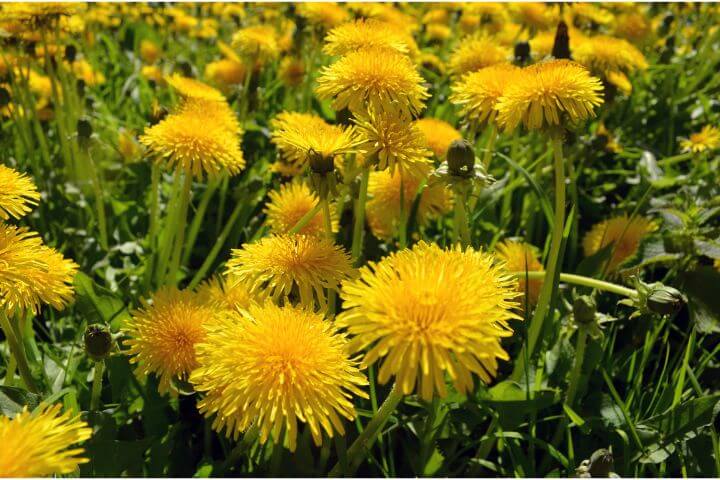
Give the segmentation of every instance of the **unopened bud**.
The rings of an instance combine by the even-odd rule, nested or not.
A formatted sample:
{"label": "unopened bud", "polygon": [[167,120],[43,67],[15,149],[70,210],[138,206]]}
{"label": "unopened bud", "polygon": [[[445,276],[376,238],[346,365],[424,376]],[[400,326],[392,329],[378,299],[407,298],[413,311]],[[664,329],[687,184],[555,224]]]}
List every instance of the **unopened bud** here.
{"label": "unopened bud", "polygon": [[106,358],[110,352],[112,347],[112,338],[109,330],[105,327],[95,324],[88,326],[84,334],[84,338],[85,350],[89,357],[96,361],[100,361]]}
{"label": "unopened bud", "polygon": [[530,58],[531,48],[529,42],[519,42],[515,44],[514,51],[514,56],[517,63],[523,64],[527,62]]}
{"label": "unopened bud", "polygon": [[449,147],[447,153],[447,161],[449,173],[454,176],[469,177],[473,174],[475,162],[475,153],[472,145],[466,139],[457,139],[452,142]]}
{"label": "unopened bud", "polygon": [[328,156],[323,155],[323,154],[312,149],[308,153],[308,158],[311,171],[314,173],[322,175],[326,175],[334,171],[334,159],[332,155]]}
{"label": "unopened bud", "polygon": [[11,97],[9,92],[6,88],[2,87],[0,87],[0,107],[4,107],[8,105],[11,101]]}
{"label": "unopened bud", "polygon": [[571,59],[570,45],[570,41],[567,24],[563,21],[560,21],[557,28],[552,52],[552,56],[557,59]]}
{"label": "unopened bud", "polygon": [[614,461],[612,452],[607,449],[599,449],[592,453],[590,458],[589,473],[594,479],[599,477],[606,478],[614,471]]}
{"label": "unopened bud", "polygon": [[596,301],[590,296],[584,295],[576,298],[573,303],[573,314],[575,321],[579,324],[589,324],[595,321],[596,315]]}
{"label": "unopened bud", "polygon": [[659,284],[653,284],[647,298],[647,308],[651,311],[663,315],[671,315],[679,311],[682,306],[687,302],[683,294],[675,288]]}
{"label": "unopened bud", "polygon": [[90,122],[86,119],[80,119],[77,123],[77,131],[78,137],[85,140],[89,139],[93,132],[92,126]]}
{"label": "unopened bud", "polygon": [[71,63],[75,61],[77,54],[77,48],[73,45],[67,45],[65,49],[64,55],[66,60]]}

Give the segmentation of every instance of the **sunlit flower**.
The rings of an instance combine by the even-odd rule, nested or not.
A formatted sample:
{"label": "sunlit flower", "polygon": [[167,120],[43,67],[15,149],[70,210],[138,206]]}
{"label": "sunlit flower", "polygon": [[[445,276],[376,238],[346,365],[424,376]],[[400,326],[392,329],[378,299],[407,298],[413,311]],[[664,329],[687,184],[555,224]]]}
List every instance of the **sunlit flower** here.
{"label": "sunlit flower", "polygon": [[700,132],[691,134],[689,138],[681,140],[681,147],[684,151],[697,153],[717,149],[720,145],[720,129],[710,125],[705,125]]}
{"label": "sunlit flower", "polygon": [[632,89],[625,74],[646,69],[648,65],[642,53],[634,46],[625,40],[603,35],[599,35],[578,42],[578,46],[573,51],[573,58],[579,63],[585,66],[592,72],[605,78],[627,93]]}
{"label": "sunlit flower", "polygon": [[156,161],[166,164],[168,168],[178,168],[199,178],[204,174],[215,175],[226,172],[232,175],[238,173],[245,165],[238,134],[239,125],[234,117],[227,114],[227,110],[219,106],[220,102],[195,101],[185,103],[181,109],[145,131],[139,140],[156,156]]}
{"label": "sunlit flower", "polygon": [[490,123],[494,122],[497,113],[496,106],[499,100],[507,88],[514,83],[517,76],[521,74],[523,70],[510,64],[498,64],[464,75],[460,81],[452,85],[452,93],[450,97],[451,102],[461,106],[460,115],[465,117],[469,120],[480,123],[486,122]]}
{"label": "sunlit flower", "polygon": [[230,87],[243,84],[247,71],[245,65],[239,62],[226,58],[208,63],[205,68],[205,76],[216,84],[227,90]]}
{"label": "sunlit flower", "polygon": [[163,85],[166,83],[164,74],[159,66],[155,65],[143,65],[140,72],[143,77],[154,82],[159,85]]}
{"label": "sunlit flower", "polygon": [[632,219],[626,215],[622,215],[601,222],[593,226],[583,239],[583,246],[586,257],[592,255],[612,243],[613,252],[608,264],[608,271],[614,271],[623,263],[635,255],[642,240],[649,234],[657,229],[657,225],[652,220],[637,216]]}
{"label": "sunlit flower", "polygon": [[422,18],[422,23],[426,25],[437,24],[445,24],[450,21],[450,17],[449,13],[447,9],[437,7],[439,8],[433,8],[425,13]]}
{"label": "sunlit flower", "polygon": [[504,262],[504,268],[509,272],[514,272],[519,273],[518,280],[518,290],[523,293],[520,302],[524,304],[525,295],[527,295],[528,303],[534,305],[537,303],[542,285],[543,280],[539,279],[530,279],[527,283],[524,274],[526,272],[544,271],[543,265],[539,262],[537,249],[532,245],[522,242],[507,240],[498,244],[495,249],[497,258]]}
{"label": "sunlit flower", "polygon": [[246,309],[255,302],[262,301],[262,292],[251,293],[249,286],[235,277],[226,277],[217,275],[202,283],[197,290],[198,300],[206,304],[213,309],[226,310],[231,310]]}
{"label": "sunlit flower", "polygon": [[152,41],[147,39],[143,39],[140,43],[139,51],[140,57],[144,63],[149,64],[155,63],[162,53],[159,47]]}
{"label": "sunlit flower", "polygon": [[[264,211],[267,216],[266,224],[270,227],[271,232],[280,234],[288,232],[306,214],[316,207],[319,200],[317,196],[305,183],[295,182],[281,185],[279,189],[271,191],[268,195],[270,200],[267,204]],[[303,227],[298,233],[308,235],[317,235],[326,233],[322,211],[319,211],[308,224]],[[337,231],[337,221],[334,217],[331,205],[331,214],[333,230]]]}
{"label": "sunlit flower", "polygon": [[360,16],[389,23],[408,32],[413,32],[418,28],[418,24],[412,16],[404,13],[390,3],[372,2],[356,2],[358,3],[349,4],[349,8],[358,12]]}
{"label": "sunlit flower", "polygon": [[576,123],[594,115],[594,109],[603,102],[601,95],[602,87],[600,80],[592,76],[582,65],[566,60],[551,60],[523,68],[505,90],[495,106],[498,112],[497,122],[507,130],[513,130],[521,122],[529,129],[538,129],[548,126],[564,126],[567,122]]}
{"label": "sunlit flower", "polygon": [[431,164],[431,154],[422,131],[413,123],[408,115],[397,111],[390,110],[377,112],[372,109],[365,114],[358,115],[356,120],[358,131],[365,139],[363,146],[364,158],[368,161],[373,160],[377,162],[377,168],[381,170],[389,169],[392,174],[396,168],[400,169],[405,175],[418,176],[422,167]]}
{"label": "sunlit flower", "polygon": [[613,33],[617,36],[624,38],[635,43],[642,43],[652,34],[652,26],[648,20],[647,14],[636,12],[629,12],[624,14],[616,16],[615,20],[613,23],[614,29]]}
{"label": "sunlit flower", "polygon": [[37,205],[40,199],[40,195],[36,187],[31,179],[26,174],[18,172],[4,165],[0,165],[0,219],[6,220],[11,217],[18,219],[30,212],[32,208]]}
{"label": "sunlit flower", "polygon": [[323,68],[321,75],[317,80],[318,86],[315,90],[321,99],[333,98],[333,106],[337,111],[347,107],[354,113],[364,111],[369,106],[376,110],[395,110],[418,113],[424,108],[424,100],[429,97],[427,90],[422,84],[423,80],[408,57],[390,49],[374,48],[350,52],[330,66]]}
{"label": "sunlit flower", "polygon": [[449,65],[451,72],[455,75],[460,75],[478,70],[482,68],[501,63],[505,63],[511,58],[511,52],[506,48],[499,45],[491,38],[484,36],[474,36],[462,40],[459,45],[453,52],[450,58]]}
{"label": "sunlit flower", "polygon": [[304,2],[297,5],[298,14],[308,20],[311,25],[319,27],[328,30],[337,26],[347,21],[350,17],[349,12],[344,8],[336,3],[326,2]]}
{"label": "sunlit flower", "polygon": [[139,159],[142,150],[140,144],[137,142],[134,133],[121,128],[118,133],[118,141],[117,148],[125,162],[131,163]]}
{"label": "sunlit flower", "polygon": [[393,376],[402,393],[409,394],[415,391],[425,400],[430,400],[436,391],[441,397],[447,394],[445,375],[449,376],[459,393],[468,393],[473,388],[473,373],[487,383],[497,374],[498,360],[510,359],[500,344],[502,338],[513,335],[507,321],[518,317],[513,313],[516,282],[499,267],[494,265],[494,256],[468,248],[465,252],[459,248],[448,251],[422,241],[409,250],[400,251],[362,268],[359,279],[342,283],[343,312],[336,318],[336,324],[353,336],[350,345],[351,351],[366,351],[362,364],[370,366],[382,358],[377,380],[384,384]]}
{"label": "sunlit flower", "polygon": [[278,75],[286,86],[295,87],[301,85],[305,78],[306,73],[305,69],[305,65],[302,59],[288,56],[282,59],[278,71]]}
{"label": "sunlit flower", "polygon": [[452,35],[452,30],[449,26],[445,25],[437,24],[431,24],[426,27],[426,37],[428,41],[444,42],[449,39]]}
{"label": "sunlit flower", "polygon": [[233,36],[231,45],[239,51],[241,56],[251,60],[264,62],[276,59],[280,52],[278,44],[276,32],[272,27],[266,26],[252,26],[238,30]]}
{"label": "sunlit flower", "polygon": [[352,421],[356,415],[353,403],[353,396],[368,398],[362,389],[367,383],[365,376],[360,372],[355,361],[348,357],[345,335],[338,333],[332,323],[307,310],[289,306],[279,307],[267,302],[264,306],[251,306],[247,312],[226,315],[210,327],[205,341],[198,346],[199,367],[190,378],[196,389],[206,393],[197,406],[207,417],[214,417],[212,428],[236,439],[252,425],[258,425],[261,444],[272,437],[272,441],[284,445],[291,451],[295,450],[299,421],[307,424],[316,445],[322,445],[323,432],[329,437],[345,434],[342,418]]}
{"label": "sunlit flower", "polygon": [[424,68],[431,71],[436,75],[444,75],[446,68],[444,62],[438,56],[431,53],[424,52],[419,55],[417,60],[418,64]]}
{"label": "sunlit flower", "polygon": [[547,4],[539,2],[517,2],[509,4],[512,13],[521,23],[534,28],[542,30],[554,26],[557,22],[557,13]]}
{"label": "sunlit flower", "polygon": [[205,331],[203,325],[214,317],[216,310],[194,293],[189,291],[181,291],[171,287],[164,287],[153,295],[150,302],[142,300],[142,308],[135,310],[122,328],[123,332],[130,338],[123,343],[130,348],[126,353],[131,356],[130,363],[136,363],[141,374],[146,375],[153,373],[158,377],[159,383],[158,388],[161,393],[169,392],[174,381],[187,381],[188,375],[198,366],[194,346],[205,338]]}
{"label": "sunlit flower", "polygon": [[174,74],[166,78],[167,83],[183,98],[192,98],[212,101],[225,102],[225,97],[221,92],[214,88],[204,83],[194,79],[181,76],[182,75]]}
{"label": "sunlit flower", "polygon": [[106,79],[102,72],[97,71],[84,59],[79,59],[72,63],[72,71],[77,78],[83,80],[86,85],[91,87],[102,84],[104,83]]}
{"label": "sunlit flower", "polygon": [[568,5],[568,16],[570,20],[568,23],[573,25],[573,21],[583,21],[588,24],[606,25],[611,23],[615,19],[612,13],[600,7],[596,4],[584,2],[575,2]]}
{"label": "sunlit flower", "polygon": [[34,25],[42,24],[72,15],[82,10],[82,5],[60,2],[18,2],[16,3],[8,3],[3,5],[3,16],[5,21],[16,21],[30,23]]}
{"label": "sunlit flower", "polygon": [[325,289],[338,290],[341,281],[350,277],[353,272],[348,254],[325,236],[289,235],[285,234],[268,236],[256,242],[243,245],[241,249],[232,249],[232,256],[227,265],[227,276],[236,276],[241,280],[252,286],[252,291],[265,290],[274,301],[287,303],[288,297],[297,298],[303,306],[310,308],[317,302],[321,309],[325,309],[326,305]]}
{"label": "sunlit flower", "polygon": [[35,477],[72,474],[80,464],[87,463],[89,459],[82,457],[85,449],[75,446],[90,438],[93,430],[77,416],[68,411],[61,413],[61,404],[43,406],[31,413],[25,408],[12,419],[0,413],[0,477]]}
{"label": "sunlit flower", "polygon": [[394,50],[402,54],[413,56],[417,55],[418,49],[412,37],[404,30],[392,24],[375,20],[360,19],[353,22],[346,23],[335,28],[329,32],[325,39],[323,50],[326,54],[340,56],[363,49],[378,48],[384,48]]}
{"label": "sunlit flower", "polygon": [[58,310],[62,310],[74,297],[73,279],[78,267],[73,261],[66,259],[55,250],[44,245],[38,234],[27,229],[0,223],[0,275],[0,307],[10,317],[16,310],[37,312],[43,304],[47,304]]}
{"label": "sunlit flower", "polygon": [[427,117],[415,121],[415,125],[423,134],[430,149],[433,151],[437,158],[442,158],[446,153],[449,146],[452,141],[461,138],[460,132],[447,122],[436,118]]}
{"label": "sunlit flower", "polygon": [[[398,231],[401,212],[401,185],[403,190],[402,199],[406,216],[411,211],[422,180],[428,176],[408,176],[403,179],[398,171],[393,174],[386,170],[378,172],[371,172],[369,177],[368,192],[369,198],[366,205],[367,222],[373,235],[387,241],[392,239]],[[440,217],[451,209],[452,205],[451,193],[440,185],[429,185],[424,188],[421,194],[416,215],[417,224],[422,227],[427,226],[432,219]]]}

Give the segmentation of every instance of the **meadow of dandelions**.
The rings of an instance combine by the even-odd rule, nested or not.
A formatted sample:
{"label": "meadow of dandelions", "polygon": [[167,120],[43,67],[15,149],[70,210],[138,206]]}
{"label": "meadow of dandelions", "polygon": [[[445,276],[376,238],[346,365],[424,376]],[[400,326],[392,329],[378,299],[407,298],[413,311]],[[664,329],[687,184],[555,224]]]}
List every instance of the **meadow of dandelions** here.
{"label": "meadow of dandelions", "polygon": [[122,4],[14,3],[0,8],[0,476],[447,476],[676,477],[720,475],[720,80],[720,11],[714,4],[468,3],[298,3]]}

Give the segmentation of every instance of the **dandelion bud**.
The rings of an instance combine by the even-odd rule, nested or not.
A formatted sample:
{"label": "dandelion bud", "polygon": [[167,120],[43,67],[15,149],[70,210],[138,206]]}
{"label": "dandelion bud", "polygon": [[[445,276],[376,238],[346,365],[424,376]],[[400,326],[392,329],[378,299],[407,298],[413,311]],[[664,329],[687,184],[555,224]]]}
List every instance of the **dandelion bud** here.
{"label": "dandelion bud", "polygon": [[670,315],[676,313],[687,302],[683,294],[675,288],[659,284],[653,284],[653,288],[647,298],[647,308],[651,311],[663,315]]}
{"label": "dandelion bud", "polygon": [[592,453],[590,459],[589,472],[592,478],[596,478],[600,477],[605,478],[609,477],[614,469],[614,459],[611,451],[607,449],[599,449]]}
{"label": "dandelion bud", "polygon": [[67,45],[65,49],[64,57],[67,61],[71,63],[75,61],[77,54],[77,48],[73,45]]}
{"label": "dandelion bud", "polygon": [[310,166],[313,173],[324,175],[328,174],[334,171],[334,160],[333,156],[325,156],[320,153],[311,149],[308,153],[308,158]]}
{"label": "dandelion bud", "polygon": [[10,102],[11,99],[9,91],[5,88],[4,87],[0,87],[0,108],[3,107],[7,106]]}
{"label": "dandelion bud", "polygon": [[515,44],[514,51],[514,57],[516,62],[520,64],[524,64],[528,61],[530,57],[531,49],[529,42],[519,42]]}
{"label": "dandelion bud", "polygon": [[475,160],[475,154],[472,146],[466,139],[457,139],[452,142],[449,147],[447,153],[447,161],[449,173],[454,176],[467,177],[471,176],[474,170]]}
{"label": "dandelion bud", "polygon": [[86,119],[80,119],[77,123],[77,133],[79,138],[85,140],[89,139],[93,132],[92,126],[90,122]]}
{"label": "dandelion bud", "polygon": [[344,108],[336,111],[336,121],[339,125],[348,126],[353,125],[352,120],[351,122],[352,115],[349,109]]}
{"label": "dandelion bud", "polygon": [[573,305],[573,314],[575,321],[579,324],[587,325],[595,321],[596,311],[596,303],[591,296],[584,295],[575,299]]}
{"label": "dandelion bud", "polygon": [[112,338],[109,330],[105,327],[95,324],[88,326],[84,334],[84,340],[85,350],[89,357],[96,361],[101,361],[107,357],[112,347]]}
{"label": "dandelion bud", "polygon": [[560,21],[557,28],[556,34],[552,51],[552,56],[558,59],[571,59],[571,55],[569,43],[570,42],[567,25],[564,21]]}

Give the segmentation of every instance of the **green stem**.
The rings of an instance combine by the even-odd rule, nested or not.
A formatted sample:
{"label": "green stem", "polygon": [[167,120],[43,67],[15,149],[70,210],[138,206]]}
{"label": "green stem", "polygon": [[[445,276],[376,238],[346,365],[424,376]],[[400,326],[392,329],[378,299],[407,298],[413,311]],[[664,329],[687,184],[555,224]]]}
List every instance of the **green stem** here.
{"label": "green stem", "polygon": [[368,186],[369,182],[369,166],[362,170],[359,197],[355,205],[353,235],[351,251],[353,261],[357,264],[362,254],[365,213],[365,207],[367,199]]}
{"label": "green stem", "polygon": [[157,164],[153,162],[151,173],[151,187],[150,212],[148,238],[148,243],[151,253],[149,257],[144,276],[144,286],[145,290],[149,289],[155,264],[157,260],[158,253],[157,248],[158,243],[157,236],[157,232],[159,220],[159,192],[160,170]]}
{"label": "green stem", "polygon": [[223,229],[217,239],[212,249],[198,271],[196,273],[188,287],[190,289],[195,288],[204,277],[211,266],[217,257],[238,217],[242,210],[243,205],[240,201],[236,205]]}
{"label": "green stem", "polygon": [[488,173],[494,151],[494,147],[497,136],[497,128],[494,122],[490,124],[490,128],[489,135],[484,154],[483,159],[483,166]]}
{"label": "green stem", "polygon": [[9,357],[6,367],[6,376],[4,382],[4,386],[14,386],[14,378],[17,366],[17,363],[14,356],[11,351]]}
{"label": "green stem", "polygon": [[[574,274],[559,273],[559,282],[569,283],[618,294],[633,299],[638,297],[637,291],[626,287],[605,281]],[[548,273],[543,271],[531,271],[527,272],[511,272],[511,275],[526,279],[526,275],[529,280],[542,280],[548,277]]]}
{"label": "green stem", "polygon": [[98,219],[98,225],[100,237],[100,242],[103,249],[107,251],[109,247],[106,215],[105,210],[103,196],[103,191],[101,179],[98,169],[91,154],[89,145],[84,149],[87,156],[88,164],[93,188]]}
{"label": "green stem", "polygon": [[[326,198],[321,201],[323,208],[323,215],[327,238],[334,243],[334,235],[332,229],[332,224],[331,213],[329,204],[329,200]],[[327,293],[328,295],[328,300],[327,311],[328,317],[332,317],[335,311],[336,295],[335,289],[329,288]]]}
{"label": "green stem", "polygon": [[90,406],[90,411],[96,411],[99,409],[102,386],[102,382],[104,370],[104,359],[99,361],[95,362],[95,367],[92,386]]}
{"label": "green stem", "polygon": [[457,198],[455,204],[455,221],[457,225],[454,231],[456,234],[455,242],[460,241],[463,248],[471,246],[471,240],[466,207],[466,201],[464,195],[460,198]]}
{"label": "green stem", "polygon": [[658,164],[664,166],[668,166],[676,164],[693,157],[693,152],[688,152],[668,157],[658,160]]}
{"label": "green stem", "polygon": [[236,464],[239,459],[249,450],[259,434],[259,429],[255,423],[244,435],[242,439],[236,445],[226,458],[219,471],[223,473]]}
{"label": "green stem", "polygon": [[34,393],[40,393],[32,377],[32,375],[24,349],[20,341],[16,336],[9,319],[4,311],[0,310],[0,326],[4,332],[11,353],[15,358],[20,375],[28,390]]}
{"label": "green stem", "polygon": [[475,460],[484,460],[490,452],[497,439],[494,433],[500,423],[498,417],[493,417],[485,435],[486,438],[482,441],[475,455]]}
{"label": "green stem", "polygon": [[309,211],[302,217],[298,221],[287,233],[290,235],[298,234],[323,208],[324,201],[318,200],[317,204]]}
{"label": "green stem", "polygon": [[167,282],[172,285],[176,285],[177,281],[176,277],[180,266],[182,249],[184,244],[185,234],[187,223],[187,216],[190,199],[191,188],[192,184],[192,176],[189,172],[185,172],[185,178],[180,197],[180,209],[178,215],[173,254],[171,258],[170,268],[168,273]]}
{"label": "green stem", "polygon": [[568,383],[565,403],[572,408],[578,386],[578,383],[581,375],[582,367],[586,349],[588,332],[587,329],[581,326],[578,330],[577,335],[573,369],[572,369]]}
{"label": "green stem", "polygon": [[155,281],[158,286],[163,284],[167,270],[168,264],[172,250],[174,237],[176,230],[174,227],[177,223],[178,219],[179,201],[182,177],[182,173],[176,170],[175,174],[170,199],[167,206],[167,212],[162,232],[160,233],[157,244],[157,249],[159,254],[158,261],[155,272]]}
{"label": "green stem", "polygon": [[[349,448],[347,452],[348,456],[348,470],[344,473],[347,475],[352,475],[363,460],[376,439],[380,431],[403,398],[402,392],[397,382],[393,387],[388,396],[362,432]],[[336,477],[340,475],[341,466],[338,462],[329,473],[329,477]]]}
{"label": "green stem", "polygon": [[399,195],[399,214],[398,229],[399,247],[401,250],[407,248],[407,212],[405,195],[406,196],[404,179],[401,171],[400,174],[401,177]]}
{"label": "green stem", "polygon": [[209,182],[204,192],[197,210],[195,211],[193,220],[190,227],[181,263],[186,264],[189,262],[193,248],[197,239],[198,234],[208,206],[218,185],[217,180],[214,180]]}

